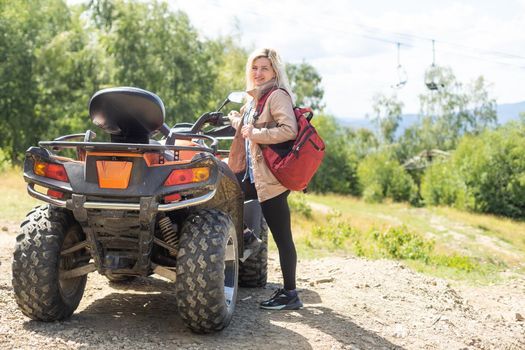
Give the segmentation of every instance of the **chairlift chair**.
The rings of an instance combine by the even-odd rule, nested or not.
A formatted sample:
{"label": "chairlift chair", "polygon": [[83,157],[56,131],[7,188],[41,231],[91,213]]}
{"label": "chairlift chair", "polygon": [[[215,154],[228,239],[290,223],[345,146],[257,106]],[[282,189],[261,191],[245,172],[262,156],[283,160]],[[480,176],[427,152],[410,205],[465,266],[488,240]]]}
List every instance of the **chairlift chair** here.
{"label": "chairlift chair", "polygon": [[399,89],[403,87],[407,82],[407,73],[404,67],[401,65],[400,60],[400,43],[397,43],[397,51],[398,57],[397,55],[398,60],[397,71],[398,78],[398,82],[394,85],[390,86],[393,88]]}
{"label": "chairlift chair", "polygon": [[440,88],[444,88],[445,85],[440,81],[439,76],[439,69],[435,64],[435,49],[434,45],[435,41],[433,40],[432,39],[432,43],[433,59],[432,64],[425,72],[425,84],[428,89],[432,91],[436,91]]}

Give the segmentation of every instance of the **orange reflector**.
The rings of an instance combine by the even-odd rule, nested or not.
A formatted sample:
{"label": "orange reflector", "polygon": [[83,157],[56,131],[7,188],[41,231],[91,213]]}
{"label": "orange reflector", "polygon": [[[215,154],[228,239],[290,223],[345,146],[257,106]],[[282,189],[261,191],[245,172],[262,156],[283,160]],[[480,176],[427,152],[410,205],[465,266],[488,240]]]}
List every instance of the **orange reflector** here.
{"label": "orange reflector", "polygon": [[164,202],[167,203],[173,202],[177,202],[181,200],[181,195],[178,193],[173,193],[175,194],[171,194],[164,197]]}
{"label": "orange reflector", "polygon": [[172,171],[166,180],[164,184],[166,186],[180,185],[183,184],[200,182],[208,180],[209,176],[209,168],[205,167],[199,167],[201,168],[181,169],[177,169]]}
{"label": "orange reflector", "polygon": [[60,199],[64,197],[64,193],[62,192],[50,189],[47,190],[47,195],[51,197],[56,199]]}
{"label": "orange reflector", "polygon": [[120,161],[107,161],[101,160],[96,162],[99,184],[99,188],[118,189],[126,189],[128,186],[132,168],[132,162]]}
{"label": "orange reflector", "polygon": [[41,176],[45,176],[45,172],[47,165],[47,163],[36,161],[34,163],[34,169],[33,169],[35,174]]}

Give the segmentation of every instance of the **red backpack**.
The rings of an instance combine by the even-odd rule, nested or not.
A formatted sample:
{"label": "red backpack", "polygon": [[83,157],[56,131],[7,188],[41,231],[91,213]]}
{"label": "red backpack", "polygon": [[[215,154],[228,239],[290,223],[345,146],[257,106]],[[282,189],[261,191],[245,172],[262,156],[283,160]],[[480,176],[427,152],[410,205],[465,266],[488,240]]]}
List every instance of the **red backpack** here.
{"label": "red backpack", "polygon": [[[305,108],[293,107],[298,127],[298,131],[296,139],[277,144],[260,145],[267,165],[278,181],[285,187],[294,191],[301,191],[305,190],[309,182],[315,174],[321,163],[324,156],[325,148],[325,144],[315,129],[310,123],[313,113],[310,107]],[[275,88],[266,93],[258,102],[255,117],[255,122],[262,111],[266,101]]]}

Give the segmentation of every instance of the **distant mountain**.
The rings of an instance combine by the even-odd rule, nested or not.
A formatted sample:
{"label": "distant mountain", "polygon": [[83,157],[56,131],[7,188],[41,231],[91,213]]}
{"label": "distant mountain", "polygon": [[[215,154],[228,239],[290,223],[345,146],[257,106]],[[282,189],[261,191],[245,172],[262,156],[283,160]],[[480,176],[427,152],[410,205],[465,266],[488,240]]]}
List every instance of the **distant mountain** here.
{"label": "distant mountain", "polygon": [[518,119],[520,113],[525,113],[525,101],[520,102],[508,104],[502,104],[497,106],[498,122],[500,124],[504,124],[509,121]]}
{"label": "distant mountain", "polygon": [[[511,120],[517,120],[520,113],[525,113],[525,101],[522,102],[497,105],[496,109],[498,117],[498,124],[504,124]],[[343,126],[350,127],[355,129],[364,128],[373,129],[374,127],[373,123],[368,119],[364,118],[358,119],[347,119],[337,118],[338,123]],[[402,114],[402,120],[396,133],[399,135],[403,133],[404,130],[414,124],[418,122],[418,114]]]}

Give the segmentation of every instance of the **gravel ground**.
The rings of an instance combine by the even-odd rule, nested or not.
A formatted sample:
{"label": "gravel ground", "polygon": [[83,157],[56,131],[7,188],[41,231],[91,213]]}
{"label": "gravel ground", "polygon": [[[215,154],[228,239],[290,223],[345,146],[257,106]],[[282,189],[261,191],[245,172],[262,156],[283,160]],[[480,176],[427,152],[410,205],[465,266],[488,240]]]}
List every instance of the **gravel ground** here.
{"label": "gravel ground", "polygon": [[196,335],[186,329],[177,313],[173,285],[165,280],[156,278],[142,278],[124,285],[109,284],[105,278],[95,273],[90,274],[85,294],[75,314],[68,321],[48,323],[32,321],[21,314],[14,300],[11,282],[11,257],[18,225],[8,222],[0,222],[0,335],[0,349],[260,349],[286,348],[291,349],[525,349],[525,282],[523,278],[516,278],[504,284],[485,287],[451,286],[447,281],[418,274],[399,263],[385,260],[371,261],[350,257],[346,258],[334,257],[310,261],[298,261],[298,287],[305,306],[302,310],[286,312],[269,312],[258,309],[258,302],[265,299],[281,282],[276,252],[270,253],[269,285],[264,289],[241,289],[233,319],[229,327],[221,332],[210,335]]}

